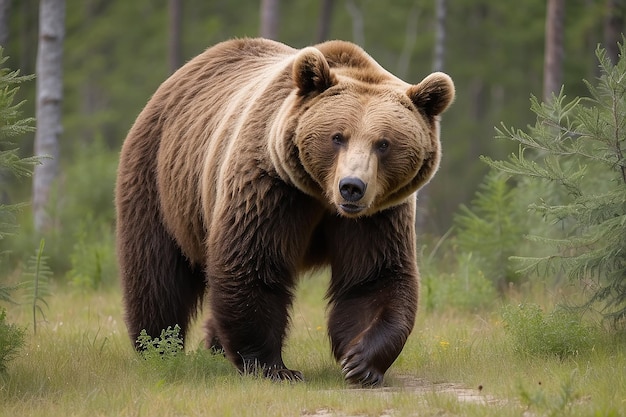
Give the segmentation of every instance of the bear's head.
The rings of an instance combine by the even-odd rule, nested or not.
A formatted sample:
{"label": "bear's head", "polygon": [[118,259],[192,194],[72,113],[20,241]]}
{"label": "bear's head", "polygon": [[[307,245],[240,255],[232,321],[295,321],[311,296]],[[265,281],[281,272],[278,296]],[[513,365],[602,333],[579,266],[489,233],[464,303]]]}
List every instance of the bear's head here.
{"label": "bear's head", "polygon": [[333,41],[303,49],[295,58],[292,69],[300,109],[293,136],[299,160],[320,197],[341,215],[348,217],[366,216],[400,203],[430,180],[437,169],[440,161],[439,116],[453,101],[455,92],[451,77],[442,73],[433,73],[416,85],[407,84],[382,68],[360,48],[348,42]]}

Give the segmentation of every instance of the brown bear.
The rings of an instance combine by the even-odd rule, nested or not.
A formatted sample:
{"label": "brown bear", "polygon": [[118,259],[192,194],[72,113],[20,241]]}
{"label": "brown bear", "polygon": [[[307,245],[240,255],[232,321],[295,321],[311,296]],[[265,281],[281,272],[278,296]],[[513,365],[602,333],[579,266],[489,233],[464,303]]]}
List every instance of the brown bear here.
{"label": "brown bear", "polygon": [[435,72],[413,86],[390,74],[357,45],[341,41],[331,41],[299,50],[266,39],[239,39],[219,43],[190,61],[161,85],[136,120],[122,148],[116,187],[117,239],[125,317],[131,340],[135,341],[143,328],[154,337],[163,329],[179,324],[183,334],[206,297],[211,316],[206,324],[208,345],[222,350],[241,372],[259,372],[270,379],[301,380],[302,374],[286,367],[281,356],[298,273],[328,264],[332,270],[328,292],[328,331],[333,353],[349,383],[371,386],[380,384],[387,369],[399,355],[414,325],[418,296],[418,271],[416,263],[415,192],[433,176],[440,161],[439,116],[452,102],[455,92],[450,76]]}

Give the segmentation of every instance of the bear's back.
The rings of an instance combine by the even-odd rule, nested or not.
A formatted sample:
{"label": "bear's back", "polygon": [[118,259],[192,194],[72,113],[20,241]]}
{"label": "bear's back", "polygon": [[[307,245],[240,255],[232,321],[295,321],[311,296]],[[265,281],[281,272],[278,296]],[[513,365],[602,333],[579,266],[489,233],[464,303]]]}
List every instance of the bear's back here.
{"label": "bear's back", "polygon": [[[158,147],[158,186],[161,204],[169,231],[176,237],[188,258],[197,261],[203,258],[202,245],[209,220],[202,217],[212,203],[198,198],[192,204],[179,197],[183,195],[210,196],[211,201],[218,192],[217,185],[222,181],[219,170],[225,166],[224,158],[240,157],[244,151],[231,149],[242,128],[250,125],[250,115],[255,114],[255,119],[267,124],[274,109],[291,91],[290,63],[297,50],[280,43],[262,39],[238,39],[224,42],[210,48],[190,61],[164,82],[148,105],[157,106],[161,125],[160,143]],[[264,125],[258,124],[255,142],[246,143],[248,153],[262,146]],[[261,109],[265,109],[267,116],[263,115]],[[262,105],[258,104],[262,100],[267,101]]]}
{"label": "bear's back", "polygon": [[[191,114],[191,109],[205,108],[213,103],[217,104],[223,101],[232,101],[232,96],[241,93],[250,93],[250,89],[257,85],[259,81],[276,74],[275,66],[282,63],[294,55],[295,50],[285,45],[275,42],[262,39],[238,39],[221,43],[208,49],[188,62],[163,83],[155,95],[160,103],[165,103],[164,108],[165,112],[178,109],[184,110],[186,114]],[[212,111],[216,111],[220,108],[213,108]],[[286,68],[286,63],[280,66]]]}

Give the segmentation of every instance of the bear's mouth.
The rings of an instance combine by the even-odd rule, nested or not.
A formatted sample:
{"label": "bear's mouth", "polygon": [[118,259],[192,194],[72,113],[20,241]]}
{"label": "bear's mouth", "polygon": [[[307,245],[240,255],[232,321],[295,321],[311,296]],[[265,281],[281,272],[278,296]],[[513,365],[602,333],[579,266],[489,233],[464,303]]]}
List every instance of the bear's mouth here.
{"label": "bear's mouth", "polygon": [[340,209],[346,213],[353,214],[354,214],[358,213],[362,211],[367,207],[349,203],[339,204]]}

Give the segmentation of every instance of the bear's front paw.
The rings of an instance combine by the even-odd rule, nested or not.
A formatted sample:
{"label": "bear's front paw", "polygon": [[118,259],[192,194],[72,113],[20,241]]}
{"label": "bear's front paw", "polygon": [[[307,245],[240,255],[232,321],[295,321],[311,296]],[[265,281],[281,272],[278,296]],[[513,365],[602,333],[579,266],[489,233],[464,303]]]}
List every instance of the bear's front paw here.
{"label": "bear's front paw", "polygon": [[371,364],[370,360],[357,345],[348,352],[341,361],[342,371],[344,377],[349,383],[366,387],[374,387],[382,385],[384,373],[379,371]]}
{"label": "bear's front paw", "polygon": [[297,382],[304,381],[303,375],[300,371],[292,370],[285,368],[277,368],[273,367],[264,369],[263,375],[267,378],[274,381],[280,381]]}

